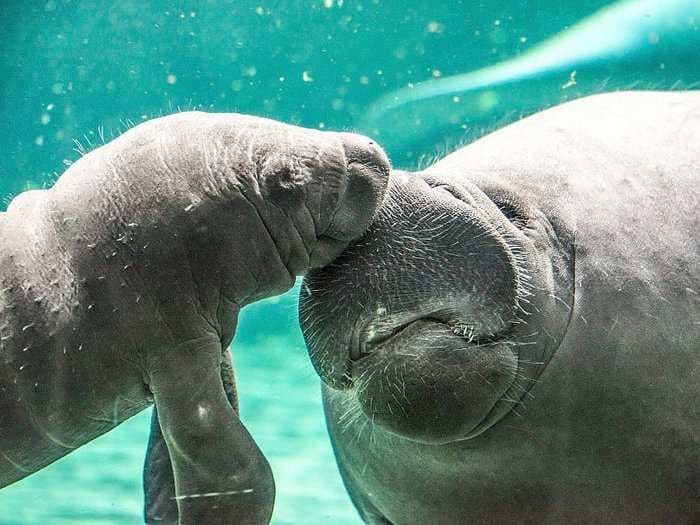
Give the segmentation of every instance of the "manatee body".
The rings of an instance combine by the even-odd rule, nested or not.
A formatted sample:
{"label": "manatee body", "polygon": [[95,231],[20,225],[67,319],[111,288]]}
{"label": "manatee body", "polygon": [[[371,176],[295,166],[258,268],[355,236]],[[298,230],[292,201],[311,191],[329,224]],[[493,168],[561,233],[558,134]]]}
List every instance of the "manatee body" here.
{"label": "manatee body", "polygon": [[[313,131],[248,116],[191,112],[159,118],[140,125],[75,162],[50,190],[23,193],[14,199],[0,220],[0,488],[25,477],[111,429],[155,402],[158,414],[146,469],[147,498],[167,507],[167,519],[150,508],[147,519],[161,522],[176,521],[183,523],[267,523],[275,491],[269,465],[237,417],[234,379],[228,352],[240,308],[256,300],[288,290],[301,272],[328,262],[366,229],[387,185],[388,164],[382,151],[363,136]],[[152,475],[171,484],[149,486]]]}
{"label": "manatee body", "polygon": [[330,265],[307,275],[300,299],[302,327],[313,362],[322,379],[326,418],[341,475],[362,518],[370,524],[560,523],[700,523],[700,218],[700,92],[637,92],[599,95],[564,104],[513,124],[453,153],[423,172],[392,175],[387,195],[369,232]]}

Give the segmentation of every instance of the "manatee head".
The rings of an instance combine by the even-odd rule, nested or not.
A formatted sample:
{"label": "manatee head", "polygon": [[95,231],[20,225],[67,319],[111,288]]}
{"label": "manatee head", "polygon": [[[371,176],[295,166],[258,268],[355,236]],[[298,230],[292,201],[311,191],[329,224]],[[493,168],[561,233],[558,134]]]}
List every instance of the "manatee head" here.
{"label": "manatee head", "polygon": [[300,319],[311,360],[327,388],[337,391],[347,405],[347,418],[363,417],[390,433],[419,442],[437,444],[470,438],[484,432],[512,411],[541,372],[565,331],[569,311],[555,302],[567,293],[568,282],[560,277],[565,262],[559,255],[545,217],[504,190],[486,193],[464,179],[428,173],[393,173],[384,201],[367,233],[329,265],[306,275],[300,295]]}
{"label": "manatee head", "polygon": [[[151,199],[147,207],[150,211],[167,206],[173,210],[159,210],[160,216],[180,213],[188,224],[199,209],[204,227],[215,224],[224,226],[240,238],[239,253],[250,251],[248,245],[258,235],[272,238],[292,277],[303,274],[307,268],[325,264],[366,230],[384,195],[390,168],[388,159],[381,148],[369,138],[356,134],[313,130],[252,116],[227,113],[185,112],[149,121],[126,133],[123,137],[87,156],[82,164],[87,167],[86,160],[101,161],[107,153],[120,166],[127,163],[128,172],[121,177]],[[182,230],[180,217],[172,217],[165,221]]]}
{"label": "manatee head", "polygon": [[[257,117],[230,113],[184,112],[148,121],[85,156],[61,177],[51,191],[56,215],[75,218],[70,224],[84,225],[91,221],[104,222],[104,216],[120,218],[111,222],[102,242],[83,243],[76,232],[64,230],[63,243],[71,243],[71,250],[83,255],[75,258],[88,274],[97,271],[89,253],[112,250],[113,238],[129,238],[136,233],[124,231],[123,222],[138,228],[139,246],[149,246],[148,257],[139,261],[150,268],[180,268],[186,255],[193,279],[201,287],[216,287],[227,300],[239,306],[286,291],[307,269],[326,265],[352,241],[364,233],[382,201],[388,182],[390,164],[382,149],[370,139],[357,134],[312,130]],[[172,275],[162,272],[149,277],[150,282],[162,282],[163,301],[171,301]],[[90,210],[104,204],[104,195],[115,193],[104,215],[96,215]]]}

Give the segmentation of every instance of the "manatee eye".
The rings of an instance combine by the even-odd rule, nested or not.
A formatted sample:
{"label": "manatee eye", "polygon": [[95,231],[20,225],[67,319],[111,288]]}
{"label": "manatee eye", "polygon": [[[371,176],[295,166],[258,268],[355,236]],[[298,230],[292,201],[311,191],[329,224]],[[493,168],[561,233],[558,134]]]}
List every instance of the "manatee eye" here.
{"label": "manatee eye", "polygon": [[442,191],[449,194],[454,198],[462,202],[469,204],[473,204],[469,196],[464,192],[457,187],[449,184],[439,183],[440,184],[431,185],[431,188],[438,191]]}
{"label": "manatee eye", "polygon": [[519,229],[522,229],[526,227],[530,221],[529,215],[524,205],[516,198],[511,195],[505,194],[491,194],[489,196],[506,218]]}
{"label": "manatee eye", "polygon": [[433,186],[433,189],[444,191],[450,194],[454,197],[460,200],[462,200],[458,193],[457,192],[452,186],[446,185],[436,185],[438,186]]}

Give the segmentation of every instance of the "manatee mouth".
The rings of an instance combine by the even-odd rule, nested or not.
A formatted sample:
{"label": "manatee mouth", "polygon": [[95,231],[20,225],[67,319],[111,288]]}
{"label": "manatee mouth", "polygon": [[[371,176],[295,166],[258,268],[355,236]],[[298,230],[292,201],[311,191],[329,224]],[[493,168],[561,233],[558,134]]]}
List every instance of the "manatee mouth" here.
{"label": "manatee mouth", "polygon": [[484,329],[477,323],[468,323],[432,314],[411,316],[375,327],[370,321],[354,331],[348,355],[345,390],[359,402],[360,408],[369,419],[393,434],[426,444],[442,444],[476,436],[494,424],[501,416],[493,410],[512,387],[518,374],[518,357],[512,344],[511,327],[506,325],[496,333]]}
{"label": "manatee mouth", "polygon": [[416,316],[400,321],[381,330],[373,329],[368,325],[360,326],[354,331],[349,352],[349,361],[354,363],[371,355],[385,346],[400,338],[417,323],[430,323],[445,327],[467,344],[477,346],[484,346],[496,344],[503,341],[507,341],[511,332],[511,327],[507,326],[496,333],[480,331],[477,323],[471,323],[444,317],[439,317],[433,314],[422,316]]}

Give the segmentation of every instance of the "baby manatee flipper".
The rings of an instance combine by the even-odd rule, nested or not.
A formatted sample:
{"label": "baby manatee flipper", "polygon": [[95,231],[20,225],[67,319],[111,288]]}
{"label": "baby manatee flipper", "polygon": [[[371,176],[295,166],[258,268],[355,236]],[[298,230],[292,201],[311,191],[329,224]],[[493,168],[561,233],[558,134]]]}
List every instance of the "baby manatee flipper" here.
{"label": "baby manatee flipper", "polygon": [[154,406],[151,421],[151,427],[144,466],[143,479],[145,503],[144,510],[144,520],[146,524],[162,524],[169,525],[178,523],[177,501],[175,499],[175,485],[171,462],[166,443],[163,437],[158,418],[157,410]]}
{"label": "baby manatee flipper", "polygon": [[[160,425],[157,409],[154,405],[151,421],[151,428],[144,466],[143,479],[145,500],[144,511],[145,524],[174,525],[178,524],[178,513],[174,478],[171,460]],[[221,377],[226,397],[236,413],[238,413],[238,403],[235,379],[230,352],[227,350],[222,353],[221,360]]]}
{"label": "baby manatee flipper", "polygon": [[[237,523],[244,524],[269,523],[274,497],[274,484],[269,465],[253,440],[238,418],[231,400],[235,402],[232,369],[227,358],[222,361],[222,346],[218,337],[213,334],[189,340],[173,349],[151,375],[151,387],[154,393],[157,416],[170,459],[174,476],[175,498],[172,484],[167,483],[159,487],[156,482],[168,481],[162,471],[168,464],[162,457],[164,452],[155,433],[152,437],[146,469],[147,517],[153,523],[163,523],[162,519],[173,519],[174,512],[168,501],[176,501],[180,524],[206,523],[211,524]],[[222,379],[228,383],[225,388]]]}

